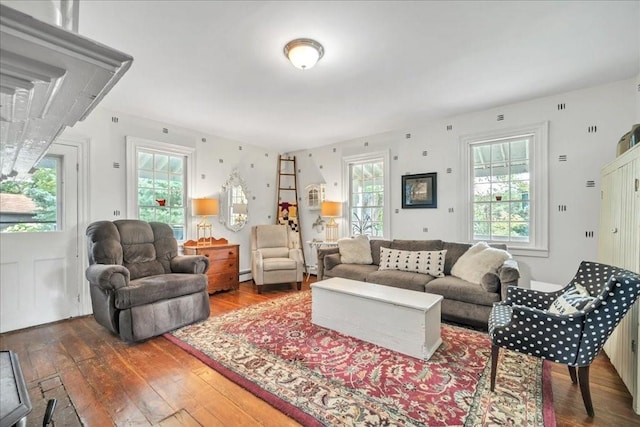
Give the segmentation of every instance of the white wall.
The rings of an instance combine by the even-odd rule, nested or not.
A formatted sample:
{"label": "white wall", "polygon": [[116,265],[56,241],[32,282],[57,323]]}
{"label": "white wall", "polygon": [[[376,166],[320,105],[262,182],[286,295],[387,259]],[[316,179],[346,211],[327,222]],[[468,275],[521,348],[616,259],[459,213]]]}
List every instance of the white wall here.
{"label": "white wall", "polygon": [[[214,226],[214,237],[219,238],[224,237],[231,243],[240,244],[240,271],[250,270],[250,226],[257,224],[274,223],[276,174],[278,153],[272,151],[183,128],[179,128],[167,123],[161,123],[97,107],[86,120],[65,131],[63,136],[89,139],[89,217],[87,223],[99,220],[113,220],[127,218],[126,195],[126,179],[125,136],[133,136],[149,140],[195,148],[196,177],[193,197],[218,197],[222,187],[235,167],[245,180],[249,190],[249,223],[244,229],[236,233],[228,230],[214,218],[209,218]],[[195,228],[198,218],[190,217],[187,229],[187,237],[195,239]],[[112,121],[112,117],[117,117],[117,124]],[[119,164],[119,168],[114,167],[115,162]],[[165,127],[169,133],[162,132]]]}
{"label": "white wall", "polygon": [[[600,190],[599,186],[600,168],[615,157],[617,142],[622,135],[630,130],[632,123],[637,122],[637,85],[636,78],[587,89],[566,93],[478,112],[426,122],[416,122],[404,128],[381,134],[367,136],[329,146],[295,152],[298,162],[300,187],[313,183],[326,183],[328,200],[344,200],[341,166],[343,156],[382,150],[391,150],[391,197],[392,203],[391,234],[385,237],[401,239],[440,239],[452,241],[466,241],[467,237],[458,232],[461,208],[458,196],[460,170],[459,149],[461,136],[527,125],[549,120],[549,222],[549,258],[518,257],[523,276],[521,283],[527,285],[530,279],[565,284],[572,278],[581,260],[596,260],[597,250]],[[401,175],[426,172],[438,172],[438,209],[401,209]],[[304,239],[322,238],[323,234],[314,233],[311,226],[318,214],[305,208],[300,208]],[[588,179],[596,182],[595,188],[586,188]],[[567,155],[567,162],[559,162],[558,155]],[[566,212],[560,212],[557,207],[562,204],[567,206]],[[597,126],[597,132],[588,132],[589,126]],[[593,237],[585,237],[586,231],[595,231]],[[308,259],[313,256],[305,244]],[[340,230],[344,235],[346,231],[342,221]],[[504,115],[504,121],[496,120],[499,114]],[[565,104],[566,109],[557,109],[560,103]]]}

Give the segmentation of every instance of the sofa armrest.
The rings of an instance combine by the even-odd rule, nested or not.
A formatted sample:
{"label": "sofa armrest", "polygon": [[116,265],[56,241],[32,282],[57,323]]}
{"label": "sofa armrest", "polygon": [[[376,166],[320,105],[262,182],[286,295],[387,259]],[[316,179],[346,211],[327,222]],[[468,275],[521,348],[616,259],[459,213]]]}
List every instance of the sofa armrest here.
{"label": "sofa armrest", "polygon": [[325,267],[325,256],[333,254],[338,254],[338,260],[339,258],[339,247],[326,247],[324,248],[318,247],[317,252],[317,280],[322,280],[323,278]]}
{"label": "sofa armrest", "polygon": [[507,291],[508,287],[513,286],[518,286],[518,281],[520,277],[519,267],[517,261],[513,259],[507,259],[503,264],[497,271],[500,282],[501,289],[500,289],[502,301],[507,298]]}
{"label": "sofa armrest", "polygon": [[91,284],[100,288],[106,291],[115,290],[129,285],[130,277],[130,273],[128,269],[121,265],[113,264],[93,264],[88,267],[85,274],[87,279]]}
{"label": "sofa armrest", "polygon": [[203,255],[179,255],[171,259],[170,264],[171,271],[174,273],[201,274],[206,273],[210,264],[209,259]]}

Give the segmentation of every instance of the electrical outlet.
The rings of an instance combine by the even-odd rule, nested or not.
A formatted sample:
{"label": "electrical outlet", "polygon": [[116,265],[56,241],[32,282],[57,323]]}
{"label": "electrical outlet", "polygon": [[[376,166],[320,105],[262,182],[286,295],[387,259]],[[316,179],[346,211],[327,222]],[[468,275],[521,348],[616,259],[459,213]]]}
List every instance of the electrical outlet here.
{"label": "electrical outlet", "polygon": [[428,227],[423,227],[422,231],[426,233],[428,232]]}

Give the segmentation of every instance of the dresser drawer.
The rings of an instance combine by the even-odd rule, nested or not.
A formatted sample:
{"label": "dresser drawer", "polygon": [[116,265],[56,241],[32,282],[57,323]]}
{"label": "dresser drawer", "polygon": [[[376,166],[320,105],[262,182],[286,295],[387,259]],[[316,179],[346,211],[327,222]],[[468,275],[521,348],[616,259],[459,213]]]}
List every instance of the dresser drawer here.
{"label": "dresser drawer", "polygon": [[207,272],[208,282],[208,293],[212,294],[218,291],[234,289],[238,289],[239,285],[239,245],[213,245],[215,246],[193,247],[185,247],[184,250],[185,255],[194,255],[194,254],[206,256],[209,260],[209,268]]}
{"label": "dresser drawer", "polygon": [[237,248],[217,248],[215,249],[209,248],[202,250],[198,252],[211,260],[210,261],[216,260],[237,259],[238,257],[238,253]]}
{"label": "dresser drawer", "polygon": [[208,273],[218,273],[222,272],[233,271],[237,272],[239,269],[238,261],[235,257],[230,259],[210,259],[210,265]]}

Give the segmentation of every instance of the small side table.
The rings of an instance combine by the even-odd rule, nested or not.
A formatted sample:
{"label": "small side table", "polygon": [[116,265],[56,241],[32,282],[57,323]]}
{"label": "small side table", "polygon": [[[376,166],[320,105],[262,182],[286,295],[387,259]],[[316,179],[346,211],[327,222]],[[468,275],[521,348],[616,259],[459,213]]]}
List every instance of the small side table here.
{"label": "small side table", "polygon": [[31,412],[32,407],[17,355],[11,351],[0,351],[0,426],[11,426],[16,425],[21,427],[26,426],[26,416]]}
{"label": "small side table", "polygon": [[311,252],[316,253],[316,263],[307,265],[305,267],[307,271],[307,282],[309,279],[312,271],[317,272],[317,249],[323,247],[338,247],[337,241],[323,241],[314,240],[305,242],[310,246]]}

